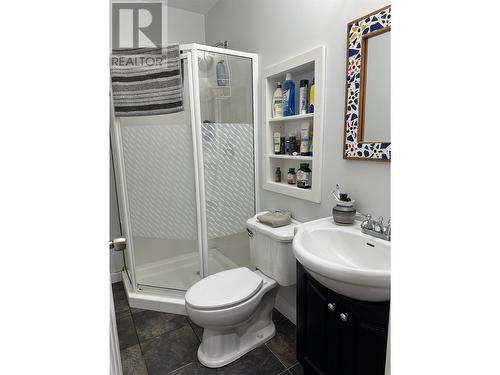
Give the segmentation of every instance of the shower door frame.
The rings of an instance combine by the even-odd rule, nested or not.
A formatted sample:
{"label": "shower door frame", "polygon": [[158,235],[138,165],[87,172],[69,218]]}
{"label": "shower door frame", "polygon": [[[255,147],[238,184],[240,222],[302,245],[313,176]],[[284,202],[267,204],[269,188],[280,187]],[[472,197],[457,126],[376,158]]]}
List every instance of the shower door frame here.
{"label": "shower door frame", "polygon": [[[190,118],[193,142],[194,173],[197,211],[198,250],[200,262],[200,278],[208,277],[208,243],[206,201],[202,141],[200,95],[198,63],[198,51],[208,52],[252,59],[252,90],[254,145],[254,200],[256,213],[260,211],[260,199],[257,189],[260,185],[259,148],[259,121],[258,110],[259,106],[258,97],[260,79],[259,78],[259,60],[257,54],[243,52],[193,43],[180,45],[181,59],[187,59],[187,73],[190,107]],[[186,315],[184,300],[184,292],[164,287],[144,287],[137,283],[135,272],[135,258],[127,191],[124,158],[122,147],[120,119],[114,116],[114,109],[111,94],[112,116],[112,126],[111,137],[116,154],[114,158],[120,208],[123,214],[123,222],[124,235],[127,239],[127,244],[125,258],[127,263],[122,272],[122,276],[130,307],[140,308]]]}

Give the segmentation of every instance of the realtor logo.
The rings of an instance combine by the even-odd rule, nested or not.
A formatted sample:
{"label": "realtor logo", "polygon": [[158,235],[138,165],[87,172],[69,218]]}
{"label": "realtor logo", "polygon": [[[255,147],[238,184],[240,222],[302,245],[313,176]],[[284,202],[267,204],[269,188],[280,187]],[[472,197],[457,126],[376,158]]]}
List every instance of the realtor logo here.
{"label": "realtor logo", "polygon": [[114,50],[126,48],[162,47],[162,6],[161,2],[155,3],[156,2],[146,3],[112,3],[112,47]]}

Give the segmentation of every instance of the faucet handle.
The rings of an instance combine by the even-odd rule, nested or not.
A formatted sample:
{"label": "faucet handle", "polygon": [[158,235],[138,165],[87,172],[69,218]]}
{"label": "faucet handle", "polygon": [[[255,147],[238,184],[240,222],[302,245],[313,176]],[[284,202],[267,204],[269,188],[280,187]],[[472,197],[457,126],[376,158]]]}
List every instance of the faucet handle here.
{"label": "faucet handle", "polygon": [[389,219],[387,226],[383,227],[383,233],[390,236],[391,234],[391,219]]}
{"label": "faucet handle", "polygon": [[383,223],[383,218],[381,215],[378,220],[374,224],[374,228],[372,229],[376,232],[383,233],[384,228]]}
{"label": "faucet handle", "polygon": [[371,214],[365,214],[367,215],[361,214],[365,217],[366,221],[365,219],[361,224],[361,227],[369,230],[373,230],[374,229],[374,225]]}

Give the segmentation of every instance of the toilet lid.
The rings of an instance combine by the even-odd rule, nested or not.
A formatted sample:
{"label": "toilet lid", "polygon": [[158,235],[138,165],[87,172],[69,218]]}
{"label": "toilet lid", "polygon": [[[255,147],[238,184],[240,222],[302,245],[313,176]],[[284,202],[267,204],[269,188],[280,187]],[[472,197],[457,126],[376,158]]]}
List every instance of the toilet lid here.
{"label": "toilet lid", "polygon": [[194,308],[205,309],[214,309],[232,306],[248,299],[260,290],[263,282],[262,278],[245,267],[242,267],[217,273],[209,276],[201,280],[192,286],[186,293],[185,298],[187,303]]}

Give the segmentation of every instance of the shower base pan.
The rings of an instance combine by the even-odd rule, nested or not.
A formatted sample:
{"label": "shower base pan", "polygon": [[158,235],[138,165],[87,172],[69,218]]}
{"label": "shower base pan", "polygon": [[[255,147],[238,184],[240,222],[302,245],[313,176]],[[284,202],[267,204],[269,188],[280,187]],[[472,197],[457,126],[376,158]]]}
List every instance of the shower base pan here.
{"label": "shower base pan", "polygon": [[[200,259],[198,253],[190,253],[136,267],[136,276],[138,283],[139,290],[133,290],[126,271],[121,272],[130,307],[179,314],[187,315],[185,308],[185,291],[195,283],[200,280],[200,269],[199,271]],[[211,274],[238,267],[236,264],[216,249],[208,249],[208,269]]]}

